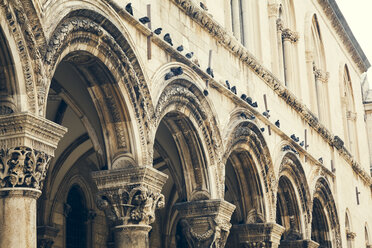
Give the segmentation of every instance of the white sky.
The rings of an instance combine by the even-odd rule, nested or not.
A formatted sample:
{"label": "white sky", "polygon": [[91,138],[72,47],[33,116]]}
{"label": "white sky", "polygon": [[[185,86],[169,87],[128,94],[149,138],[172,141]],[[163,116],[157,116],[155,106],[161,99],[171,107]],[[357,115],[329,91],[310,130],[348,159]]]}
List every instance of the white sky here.
{"label": "white sky", "polygon": [[[368,59],[372,65],[372,0],[336,0],[337,3],[346,20],[354,35]],[[370,68],[368,72],[368,78],[370,86],[370,89],[372,89],[372,69]]]}

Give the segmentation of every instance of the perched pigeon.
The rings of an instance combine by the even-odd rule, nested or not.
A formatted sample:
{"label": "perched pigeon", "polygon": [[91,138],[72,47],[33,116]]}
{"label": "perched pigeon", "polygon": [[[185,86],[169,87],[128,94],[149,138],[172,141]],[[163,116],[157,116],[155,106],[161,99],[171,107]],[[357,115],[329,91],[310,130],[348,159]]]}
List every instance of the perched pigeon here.
{"label": "perched pigeon", "polygon": [[234,85],[232,88],[231,86],[231,91],[235,94],[237,94],[236,87]]}
{"label": "perched pigeon", "polygon": [[150,19],[146,16],[139,19],[139,21],[143,24],[149,23],[150,21]]}
{"label": "perched pigeon", "polygon": [[203,92],[204,95],[207,96],[208,96],[209,93],[208,90],[205,89]]}
{"label": "perched pigeon", "polygon": [[128,3],[125,8],[125,9],[129,14],[133,16],[133,10],[131,4],[133,3]]}
{"label": "perched pigeon", "polygon": [[214,77],[213,68],[212,70],[209,66],[206,71],[208,75],[209,74],[213,79]]}
{"label": "perched pigeon", "polygon": [[174,67],[170,69],[171,71],[174,75],[175,76],[177,76],[183,74],[183,70],[182,67]]}
{"label": "perched pigeon", "polygon": [[227,88],[230,90],[230,84],[228,80],[226,80],[225,83]]}
{"label": "perched pigeon", "polygon": [[172,47],[173,45],[172,40],[169,33],[166,33],[164,36],[164,41],[165,41],[171,45]]}
{"label": "perched pigeon", "polygon": [[241,97],[242,100],[246,100],[247,96],[246,94],[242,94]]}
{"label": "perched pigeon", "polygon": [[280,127],[280,121],[278,119],[275,123],[275,124],[279,129]]}
{"label": "perched pigeon", "polygon": [[154,30],[154,32],[156,35],[160,35],[162,30],[162,28],[158,28]]}
{"label": "perched pigeon", "polygon": [[183,45],[178,46],[177,49],[176,47],[177,51],[182,52],[184,50]]}
{"label": "perched pigeon", "polygon": [[185,55],[188,59],[191,59],[193,57],[194,53],[192,52],[188,53]]}

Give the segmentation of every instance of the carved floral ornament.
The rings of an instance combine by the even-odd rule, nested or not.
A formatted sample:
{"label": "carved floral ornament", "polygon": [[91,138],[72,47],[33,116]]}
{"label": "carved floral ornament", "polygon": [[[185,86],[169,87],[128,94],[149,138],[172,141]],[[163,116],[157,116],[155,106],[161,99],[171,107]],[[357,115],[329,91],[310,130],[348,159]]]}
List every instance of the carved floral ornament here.
{"label": "carved floral ornament", "polygon": [[165,203],[164,195],[158,192],[154,192],[146,187],[142,186],[134,187],[129,186],[127,189],[117,189],[102,191],[99,192],[96,199],[97,206],[100,210],[105,211],[107,217],[117,225],[125,225],[136,224],[149,225],[155,221],[155,210],[164,207]]}
{"label": "carved floral ornament", "polygon": [[28,187],[36,189],[42,189],[43,183],[45,179],[51,157],[44,153],[33,149],[28,147],[14,147],[16,148],[4,149],[0,149],[0,188],[13,187]]}

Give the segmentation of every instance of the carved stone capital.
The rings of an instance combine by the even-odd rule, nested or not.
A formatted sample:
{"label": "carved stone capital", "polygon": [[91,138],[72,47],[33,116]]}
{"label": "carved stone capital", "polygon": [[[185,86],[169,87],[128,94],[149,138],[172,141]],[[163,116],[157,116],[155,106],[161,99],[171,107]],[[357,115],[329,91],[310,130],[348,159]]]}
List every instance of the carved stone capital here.
{"label": "carved stone capital", "polygon": [[188,202],[178,203],[175,206],[178,211],[181,218],[180,222],[183,232],[190,247],[198,248],[207,247],[213,247],[220,248],[224,247],[231,228],[230,220],[232,214],[235,209],[235,206],[223,200],[204,200]]}
{"label": "carved stone capital", "polygon": [[106,216],[114,223],[114,226],[137,225],[149,225],[155,221],[155,210],[164,207],[165,202],[164,197],[160,192],[168,176],[149,166],[142,167],[137,167],[104,171],[93,172],[92,176],[99,190],[97,194],[96,203],[99,209],[105,211]]}
{"label": "carved stone capital", "polygon": [[282,32],[284,29],[284,24],[282,20],[283,19],[278,18],[276,21],[277,29],[278,32]]}
{"label": "carved stone capital", "polygon": [[44,118],[27,113],[13,114],[0,116],[0,188],[7,188],[20,187],[41,190],[49,165],[50,160],[53,155],[59,141],[63,136],[67,129]]}
{"label": "carved stone capital", "polygon": [[54,244],[54,240],[57,235],[59,231],[59,229],[49,226],[39,226],[37,229],[37,247],[40,248],[52,248],[53,244]]}
{"label": "carved stone capital", "polygon": [[354,240],[356,236],[356,233],[351,231],[347,231],[347,235],[346,233],[347,237],[347,239],[350,240]]}
{"label": "carved stone capital", "polygon": [[271,3],[273,4],[269,4],[268,7],[268,13],[269,17],[277,17],[279,14],[279,9],[280,5],[277,3]]}
{"label": "carved stone capital", "polygon": [[282,37],[284,41],[289,41],[293,43],[296,43],[299,39],[299,34],[296,32],[289,29],[290,28],[286,28],[282,30]]}
{"label": "carved stone capital", "polygon": [[326,83],[328,82],[329,76],[329,72],[326,72],[320,69],[316,68],[315,64],[313,67],[313,72],[315,76],[315,79],[321,82]]}
{"label": "carved stone capital", "polygon": [[280,242],[281,236],[285,229],[281,226],[275,223],[256,223],[252,224],[247,224],[235,225],[233,226],[234,232],[238,234],[239,241],[240,247],[245,248],[259,248],[263,247],[268,248],[277,248]]}
{"label": "carved stone capital", "polygon": [[311,240],[296,240],[292,241],[281,241],[280,243],[280,247],[283,248],[318,248],[319,246],[320,245],[316,242]]}
{"label": "carved stone capital", "polygon": [[357,117],[357,113],[352,111],[347,111],[346,116],[348,120],[355,121]]}

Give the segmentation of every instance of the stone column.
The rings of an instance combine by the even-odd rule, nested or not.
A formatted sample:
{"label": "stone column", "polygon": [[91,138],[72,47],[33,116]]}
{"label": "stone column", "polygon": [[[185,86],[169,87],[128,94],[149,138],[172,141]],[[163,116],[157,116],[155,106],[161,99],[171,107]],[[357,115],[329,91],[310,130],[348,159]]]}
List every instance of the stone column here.
{"label": "stone column", "polygon": [[241,42],[241,28],[240,11],[239,0],[232,0],[232,19],[233,33],[237,40]]}
{"label": "stone column", "polygon": [[239,239],[240,247],[245,248],[263,248],[261,247],[270,248],[278,248],[280,242],[281,236],[285,229],[281,226],[275,223],[255,223],[253,224],[248,224],[234,225],[233,228],[237,234]]}
{"label": "stone column", "polygon": [[292,43],[293,43],[297,42],[299,37],[297,33],[287,28],[282,30],[282,35],[283,45],[283,49],[284,63],[283,61],[284,69],[284,74],[285,78],[286,86],[293,89],[294,78],[293,73],[293,68]]}
{"label": "stone column", "polygon": [[54,153],[58,143],[67,130],[59,125],[40,117],[27,113],[12,114],[0,116],[0,225],[0,247],[15,248],[23,247],[32,248],[36,248],[37,239],[36,228],[37,199],[40,195],[44,180],[46,176],[50,160]]}
{"label": "stone column", "polygon": [[209,247],[222,248],[224,247],[231,228],[230,220],[232,214],[235,209],[235,206],[223,200],[217,199],[215,200],[204,200],[188,202],[178,203],[175,206],[179,213],[180,218],[180,224],[182,228],[182,231],[186,238],[188,244],[190,248],[205,248]]}
{"label": "stone column", "polygon": [[329,73],[317,68],[315,64],[313,66],[313,70],[315,78],[315,83],[317,98],[318,115],[319,119],[323,121],[324,124],[329,124],[328,121],[329,114],[328,111],[328,98],[326,95],[325,89],[325,85],[328,81],[329,75]]}
{"label": "stone column", "polygon": [[94,172],[93,171],[92,176],[98,188],[98,192],[96,202],[99,209],[104,211],[107,217],[112,223],[114,234],[114,248],[144,248],[149,247],[149,242],[148,233],[151,229],[150,224],[155,221],[155,210],[164,207],[165,202],[164,197],[161,193],[162,188],[167,179],[167,175],[160,172],[149,166],[143,166],[139,167],[125,168]]}
{"label": "stone column", "polygon": [[[279,73],[280,69],[279,63],[280,65],[279,56],[279,52],[277,39],[278,35],[278,30],[277,21],[279,14],[279,4],[276,3],[268,5],[269,25],[270,40],[271,48],[271,67],[273,74],[279,78],[280,78],[280,74]],[[280,34],[280,40],[281,38],[281,32]]]}

